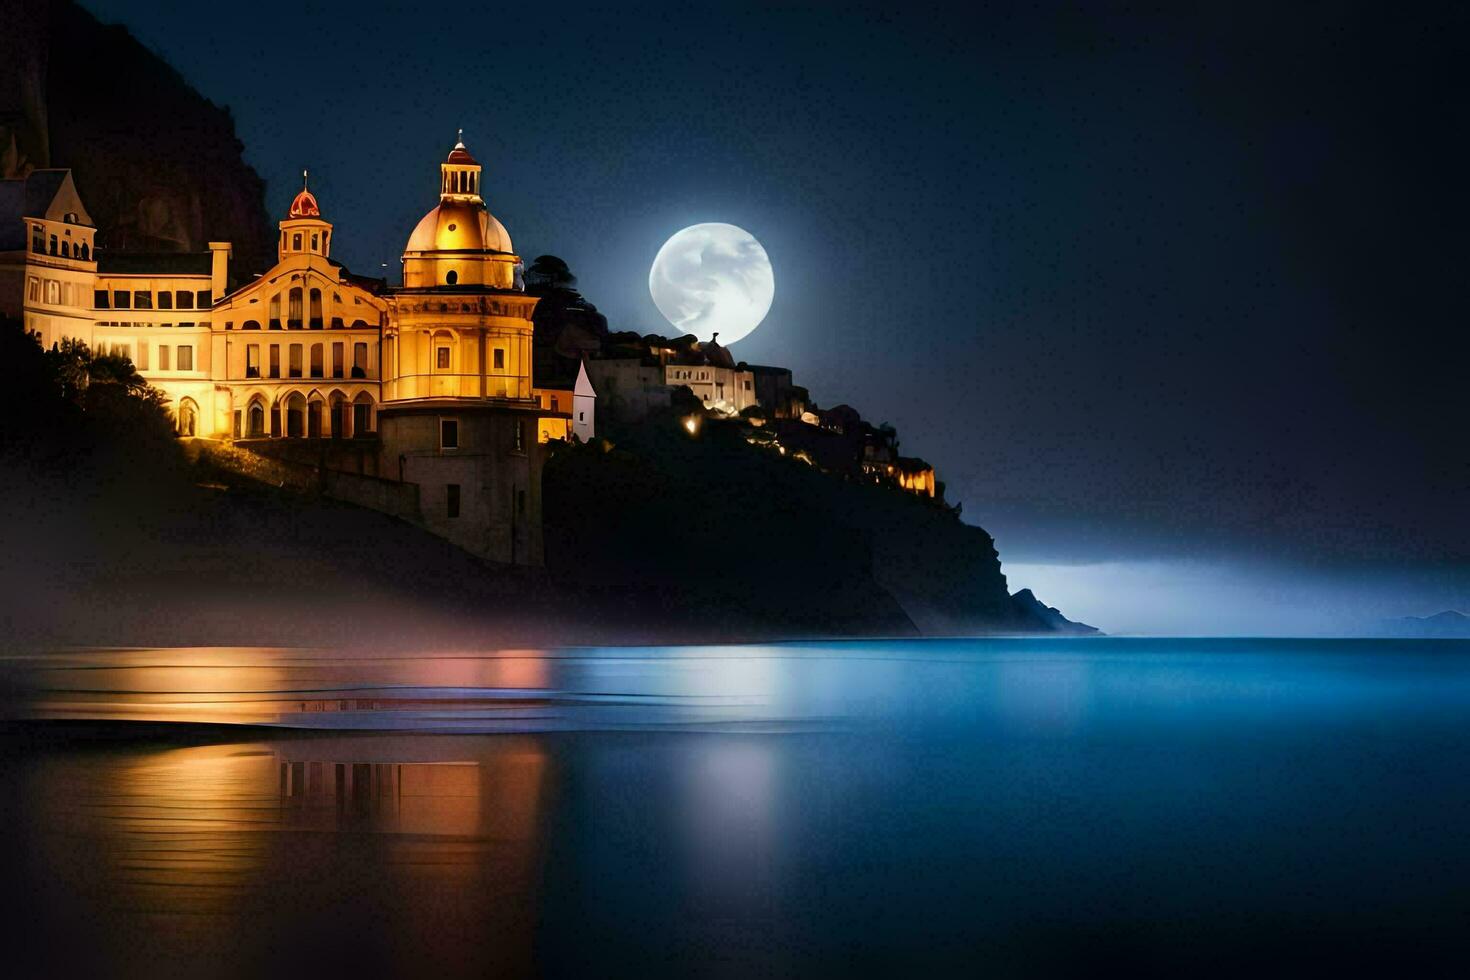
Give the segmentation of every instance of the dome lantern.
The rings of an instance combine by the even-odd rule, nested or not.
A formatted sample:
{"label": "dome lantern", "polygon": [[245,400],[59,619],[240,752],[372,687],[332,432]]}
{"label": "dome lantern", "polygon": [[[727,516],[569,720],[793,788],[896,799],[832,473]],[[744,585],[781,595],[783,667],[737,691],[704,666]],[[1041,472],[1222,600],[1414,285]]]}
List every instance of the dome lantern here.
{"label": "dome lantern", "polygon": [[463,130],[459,129],[457,143],[441,166],[441,201],[464,201],[483,203],[480,190],[482,168],[467,150],[463,142]]}

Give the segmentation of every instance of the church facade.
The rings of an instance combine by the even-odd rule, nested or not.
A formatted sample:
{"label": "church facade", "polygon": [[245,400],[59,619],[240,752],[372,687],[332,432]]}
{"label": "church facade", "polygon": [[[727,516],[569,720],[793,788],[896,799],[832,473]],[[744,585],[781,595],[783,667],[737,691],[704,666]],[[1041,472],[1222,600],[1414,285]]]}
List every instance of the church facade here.
{"label": "church facade", "polygon": [[[96,350],[126,354],[145,378],[168,396],[181,434],[267,449],[298,440],[318,440],[320,465],[331,465],[337,447],[353,447],[360,476],[416,487],[418,523],[479,555],[514,564],[541,564],[540,471],[548,439],[594,437],[591,383],[570,390],[538,389],[532,374],[533,312],[538,298],[525,294],[509,233],[484,205],[481,167],[460,141],[440,167],[439,203],[415,226],[404,248],[402,285],[356,276],[330,257],[335,230],[305,185],[279,224],[278,261],[267,272],[233,291],[226,290],[230,245],[212,242],[208,253],[138,254],[98,252],[92,223],[65,170],[36,171],[24,180],[0,182],[0,206],[22,219],[0,239],[0,310],[18,315],[47,347],[70,336]],[[375,457],[371,475],[360,473],[364,451]]]}

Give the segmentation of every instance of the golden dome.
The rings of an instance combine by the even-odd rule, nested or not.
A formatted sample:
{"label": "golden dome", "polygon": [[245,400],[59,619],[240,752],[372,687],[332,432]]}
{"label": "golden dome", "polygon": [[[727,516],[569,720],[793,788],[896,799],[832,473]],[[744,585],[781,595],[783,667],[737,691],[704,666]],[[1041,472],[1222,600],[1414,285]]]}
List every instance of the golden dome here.
{"label": "golden dome", "polygon": [[491,251],[505,253],[513,253],[511,240],[505,228],[482,204],[457,200],[442,200],[440,204],[426,214],[415,227],[407,243],[405,252],[456,251]]}

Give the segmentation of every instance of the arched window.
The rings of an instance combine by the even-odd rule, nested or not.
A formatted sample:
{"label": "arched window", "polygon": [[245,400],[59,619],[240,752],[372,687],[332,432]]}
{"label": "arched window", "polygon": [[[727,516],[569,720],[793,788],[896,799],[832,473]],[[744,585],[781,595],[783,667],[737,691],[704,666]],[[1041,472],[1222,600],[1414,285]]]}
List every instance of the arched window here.
{"label": "arched window", "polygon": [[312,288],[310,292],[310,321],[309,325],[311,329],[323,329],[323,304],[322,291],[318,288]]}
{"label": "arched window", "polygon": [[458,273],[454,270],[449,270],[446,275],[446,283],[449,285],[456,285],[458,280]]}
{"label": "arched window", "polygon": [[185,437],[192,437],[196,435],[198,416],[197,406],[192,399],[186,398],[180,402],[177,414],[177,422],[179,435]]}
{"label": "arched window", "polygon": [[330,405],[329,420],[331,438],[338,439],[346,437],[347,414],[346,407],[347,403],[344,395],[340,391],[331,393],[329,405]]}
{"label": "arched window", "polygon": [[301,329],[303,314],[303,292],[300,286],[290,288],[288,295],[287,329]]}
{"label": "arched window", "polygon": [[294,251],[300,251],[302,244],[302,237],[300,233],[294,233],[292,239],[292,247]]}
{"label": "arched window", "polygon": [[257,400],[250,404],[247,415],[247,438],[262,438],[265,434],[265,411],[263,403]]}
{"label": "arched window", "polygon": [[353,403],[353,415],[352,434],[354,438],[361,438],[372,434],[373,428],[373,404],[371,396],[366,391],[357,395]]}
{"label": "arched window", "polygon": [[64,257],[70,257],[70,242],[64,238],[61,242],[61,255]]}
{"label": "arched window", "polygon": [[319,250],[319,239],[318,235],[314,233],[311,237],[311,250],[314,252]]}
{"label": "arched window", "polygon": [[89,247],[87,243],[84,242],[79,245],[79,257],[84,260],[89,260]]}

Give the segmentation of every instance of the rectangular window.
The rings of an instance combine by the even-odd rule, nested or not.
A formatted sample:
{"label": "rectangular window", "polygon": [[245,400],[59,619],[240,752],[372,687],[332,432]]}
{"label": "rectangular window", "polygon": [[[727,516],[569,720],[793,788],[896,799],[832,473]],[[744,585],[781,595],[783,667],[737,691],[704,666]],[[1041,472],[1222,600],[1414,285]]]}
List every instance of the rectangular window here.
{"label": "rectangular window", "polygon": [[457,518],[460,513],[460,485],[456,484],[446,484],[446,513],[449,518]]}
{"label": "rectangular window", "polygon": [[245,376],[248,378],[260,378],[260,348],[258,344],[251,344],[246,346],[246,359]]}
{"label": "rectangular window", "polygon": [[[108,291],[104,290],[94,290],[94,309],[105,310],[109,308],[109,303],[110,297]],[[36,282],[33,278],[32,283]]]}
{"label": "rectangular window", "polygon": [[493,351],[493,366],[495,370],[504,370],[505,364],[504,353],[504,349],[496,347]]}
{"label": "rectangular window", "polygon": [[523,422],[518,420],[514,424],[514,441],[513,452],[524,452],[524,427]]}
{"label": "rectangular window", "polygon": [[113,350],[114,355],[120,356],[131,361],[131,344],[122,344],[120,345],[114,345]]}
{"label": "rectangular window", "polygon": [[310,376],[313,378],[321,378],[324,376],[323,353],[323,344],[314,344],[311,346],[310,359]]}
{"label": "rectangular window", "polygon": [[280,378],[280,346],[277,344],[270,345],[269,360],[269,378]]}
{"label": "rectangular window", "polygon": [[210,309],[212,306],[211,291],[209,289],[196,291],[196,307],[201,310]]}
{"label": "rectangular window", "polygon": [[194,292],[187,290],[176,290],[177,309],[186,310],[191,310],[195,308],[194,299]]}
{"label": "rectangular window", "polygon": [[170,370],[170,345],[160,345],[158,349],[158,370],[162,371],[166,371]]}
{"label": "rectangular window", "polygon": [[112,293],[113,309],[124,310],[131,308],[131,293],[124,290],[114,290]]}
{"label": "rectangular window", "polygon": [[301,378],[303,367],[303,353],[301,344],[291,344],[289,347],[289,377],[294,378]]}
{"label": "rectangular window", "polygon": [[455,449],[459,448],[458,437],[458,425],[456,419],[440,419],[441,439],[441,449]]}
{"label": "rectangular window", "polygon": [[447,347],[438,347],[436,353],[436,369],[447,371],[450,366],[450,349]]}
{"label": "rectangular window", "polygon": [[368,358],[368,344],[364,342],[354,343],[352,377],[357,378],[365,378],[366,374]]}
{"label": "rectangular window", "polygon": [[193,364],[193,347],[190,345],[180,345],[177,349],[177,369],[181,371],[191,371],[194,369]]}
{"label": "rectangular window", "polygon": [[166,290],[161,290],[158,294],[157,299],[158,303],[157,308],[160,310],[171,310],[173,307],[173,294]]}
{"label": "rectangular window", "polygon": [[47,304],[60,305],[60,284],[55,280],[49,279],[45,281],[45,301]]}
{"label": "rectangular window", "polygon": [[752,386],[751,381],[747,379],[743,383],[745,391],[750,391]]}
{"label": "rectangular window", "polygon": [[136,365],[140,371],[145,371],[149,369],[149,344],[145,341],[139,341],[138,359]]}
{"label": "rectangular window", "polygon": [[332,378],[340,378],[344,377],[344,344],[341,342],[337,342],[332,345]]}
{"label": "rectangular window", "polygon": [[137,290],[133,292],[133,308],[139,310],[149,310],[153,309],[153,295],[150,291]]}
{"label": "rectangular window", "polygon": [[241,424],[242,420],[240,411],[236,410],[233,414],[233,420],[232,433],[234,439],[241,439]]}
{"label": "rectangular window", "polygon": [[578,422],[585,421],[585,412],[578,412]]}

